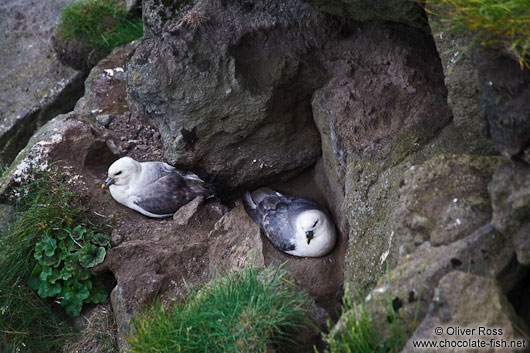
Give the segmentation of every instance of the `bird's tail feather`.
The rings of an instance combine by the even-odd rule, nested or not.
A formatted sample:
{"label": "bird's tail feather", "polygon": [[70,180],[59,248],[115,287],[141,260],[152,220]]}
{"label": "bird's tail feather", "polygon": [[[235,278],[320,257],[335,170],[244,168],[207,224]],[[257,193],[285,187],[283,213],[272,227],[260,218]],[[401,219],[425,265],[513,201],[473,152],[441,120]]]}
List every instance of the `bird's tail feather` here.
{"label": "bird's tail feather", "polygon": [[248,208],[251,209],[255,209],[258,207],[252,198],[252,194],[251,196],[250,192],[246,191],[242,198],[243,204],[246,209]]}

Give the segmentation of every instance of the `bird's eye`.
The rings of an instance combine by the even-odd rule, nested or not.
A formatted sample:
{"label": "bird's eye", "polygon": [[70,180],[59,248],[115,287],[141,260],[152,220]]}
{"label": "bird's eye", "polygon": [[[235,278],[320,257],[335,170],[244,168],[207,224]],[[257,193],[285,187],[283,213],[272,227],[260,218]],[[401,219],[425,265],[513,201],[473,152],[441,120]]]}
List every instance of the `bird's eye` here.
{"label": "bird's eye", "polygon": [[318,222],[318,220],[314,223],[313,228],[316,227],[316,226]]}
{"label": "bird's eye", "polygon": [[115,173],[116,176],[121,174],[122,172],[123,171],[118,171],[120,172]]}

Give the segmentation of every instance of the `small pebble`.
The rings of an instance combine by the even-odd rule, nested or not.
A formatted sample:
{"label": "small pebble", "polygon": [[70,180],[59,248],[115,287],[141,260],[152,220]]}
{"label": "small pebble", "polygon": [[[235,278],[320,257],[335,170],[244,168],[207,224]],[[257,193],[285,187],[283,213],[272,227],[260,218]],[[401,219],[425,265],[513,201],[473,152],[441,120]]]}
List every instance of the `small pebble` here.
{"label": "small pebble", "polygon": [[104,114],[96,116],[96,121],[100,124],[107,128],[108,128],[110,124],[114,119],[115,117],[112,115],[107,114]]}

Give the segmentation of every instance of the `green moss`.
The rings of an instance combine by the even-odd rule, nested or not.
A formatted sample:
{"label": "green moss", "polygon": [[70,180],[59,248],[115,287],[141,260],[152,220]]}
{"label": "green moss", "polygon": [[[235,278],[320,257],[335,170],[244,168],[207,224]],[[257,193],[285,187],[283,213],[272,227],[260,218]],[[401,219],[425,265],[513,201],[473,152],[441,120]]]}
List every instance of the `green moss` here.
{"label": "green moss", "polygon": [[94,0],[92,1],[83,1],[67,5],[62,12],[59,24],[57,28],[57,36],[60,40],[69,39],[75,39],[83,42],[99,52],[104,56],[109,54],[114,48],[124,45],[142,36],[143,35],[142,18],[127,18],[127,14],[125,8],[110,0]]}
{"label": "green moss", "polygon": [[391,166],[394,166],[398,164],[410,155],[420,149],[420,145],[418,142],[418,137],[416,133],[411,130],[401,132],[396,136],[392,142],[392,148],[390,149],[392,152],[391,162]]}

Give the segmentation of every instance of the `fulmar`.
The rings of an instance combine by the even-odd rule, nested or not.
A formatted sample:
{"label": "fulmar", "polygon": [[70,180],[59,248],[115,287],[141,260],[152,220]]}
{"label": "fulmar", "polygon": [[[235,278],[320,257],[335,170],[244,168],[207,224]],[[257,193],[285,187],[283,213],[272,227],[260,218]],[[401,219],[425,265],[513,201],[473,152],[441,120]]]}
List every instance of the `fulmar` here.
{"label": "fulmar", "polygon": [[108,170],[108,176],[101,188],[109,188],[111,196],[118,202],[149,217],[159,218],[170,217],[181,207],[188,203],[198,196],[209,197],[213,195],[212,188],[194,173],[179,170],[166,163],[153,161],[149,162],[139,162],[129,157],[122,157],[113,163]]}
{"label": "fulmar", "polygon": [[278,248],[288,254],[301,257],[318,257],[326,255],[333,249],[336,239],[335,227],[327,211],[316,203],[307,199],[285,195],[268,188],[261,188],[251,193],[247,191],[243,197],[243,205],[248,215],[262,229],[269,240]]}

